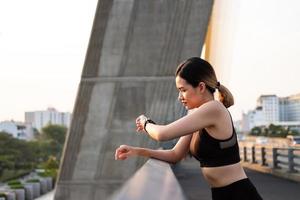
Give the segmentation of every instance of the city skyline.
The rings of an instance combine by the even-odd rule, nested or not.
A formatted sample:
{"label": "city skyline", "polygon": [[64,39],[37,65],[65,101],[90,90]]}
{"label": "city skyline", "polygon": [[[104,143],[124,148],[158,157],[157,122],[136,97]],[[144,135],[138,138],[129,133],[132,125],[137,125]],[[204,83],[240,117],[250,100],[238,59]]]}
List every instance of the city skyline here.
{"label": "city skyline", "polygon": [[[17,0],[12,2],[6,1],[0,1],[0,89],[2,96],[0,103],[0,121],[13,119],[17,121],[24,121],[24,112],[30,110],[42,110],[48,107],[54,107],[63,112],[72,112],[80,79],[97,3],[96,0],[87,2],[82,0],[74,2],[70,0],[60,1],[56,0],[44,2],[33,0],[23,1]],[[271,0],[262,1],[256,0],[249,2],[242,0],[233,7],[233,12],[220,14],[232,16],[231,25],[225,32],[221,49],[227,58],[217,63],[216,70],[223,68],[222,72],[227,74],[223,81],[223,74],[219,75],[220,82],[230,89],[235,98],[235,104],[230,110],[235,120],[241,117],[242,111],[246,112],[254,108],[258,97],[262,94],[275,94],[279,96],[289,96],[300,92],[298,76],[300,73],[298,56],[300,52],[299,42],[300,36],[300,26],[297,20],[300,16],[296,9],[300,6],[298,1],[290,1],[288,5],[282,1],[274,6]],[[255,9],[255,18],[252,16]]]}

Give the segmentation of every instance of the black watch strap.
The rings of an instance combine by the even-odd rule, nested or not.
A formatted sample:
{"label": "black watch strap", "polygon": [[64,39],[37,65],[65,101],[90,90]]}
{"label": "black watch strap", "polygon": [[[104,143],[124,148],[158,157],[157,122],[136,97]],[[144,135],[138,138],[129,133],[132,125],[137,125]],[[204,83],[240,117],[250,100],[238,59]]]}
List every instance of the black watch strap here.
{"label": "black watch strap", "polygon": [[154,121],[149,118],[145,121],[144,128],[144,130],[148,133],[146,129],[146,125],[149,123],[156,124]]}

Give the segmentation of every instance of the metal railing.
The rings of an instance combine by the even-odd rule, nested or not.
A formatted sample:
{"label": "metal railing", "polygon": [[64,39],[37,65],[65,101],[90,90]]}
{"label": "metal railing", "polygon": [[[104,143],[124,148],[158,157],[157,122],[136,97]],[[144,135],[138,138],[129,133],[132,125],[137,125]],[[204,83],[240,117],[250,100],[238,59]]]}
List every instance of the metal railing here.
{"label": "metal railing", "polygon": [[162,199],[166,200],[170,199],[175,200],[184,200],[186,199],[180,186],[171,168],[170,164],[165,162],[153,159],[149,159],[120,189],[111,196],[110,200],[139,200],[141,199],[145,200]]}
{"label": "metal railing", "polygon": [[262,166],[266,166],[275,169],[281,169],[285,170],[290,173],[299,173],[300,175],[300,148],[279,148],[267,146],[263,146],[259,145],[261,146],[240,146],[240,153],[243,161],[245,162],[249,162],[255,164],[259,164]]}

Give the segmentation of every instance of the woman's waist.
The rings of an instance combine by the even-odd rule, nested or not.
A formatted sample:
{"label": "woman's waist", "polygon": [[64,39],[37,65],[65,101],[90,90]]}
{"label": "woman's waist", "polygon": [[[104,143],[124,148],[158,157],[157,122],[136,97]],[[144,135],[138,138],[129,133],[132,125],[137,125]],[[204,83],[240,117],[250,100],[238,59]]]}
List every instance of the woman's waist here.
{"label": "woman's waist", "polygon": [[247,178],[247,177],[240,163],[236,163],[236,164],[229,165],[217,167],[202,167],[202,173],[204,177],[207,181],[211,187],[221,187],[225,186],[242,179]]}

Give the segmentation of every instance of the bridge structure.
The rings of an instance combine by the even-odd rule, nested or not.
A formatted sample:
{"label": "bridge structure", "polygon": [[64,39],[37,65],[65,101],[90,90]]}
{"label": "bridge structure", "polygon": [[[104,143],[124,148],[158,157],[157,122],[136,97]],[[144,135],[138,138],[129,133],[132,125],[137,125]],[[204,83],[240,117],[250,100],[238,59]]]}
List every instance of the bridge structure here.
{"label": "bridge structure", "polygon": [[[209,26],[214,2],[209,0],[99,0],[97,7],[90,39],[80,82],[70,130],[68,132],[58,179],[54,196],[54,200],[139,199],[170,199],[170,194],[174,194],[177,199],[186,199],[188,189],[184,184],[185,179],[192,185],[194,176],[184,179],[181,174],[187,169],[191,172],[195,171],[200,172],[198,164],[187,162],[174,169],[175,175],[170,165],[159,161],[136,158],[120,162],[114,160],[114,151],[119,145],[125,144],[155,148],[166,144],[157,143],[144,136],[135,134],[135,118],[143,112],[161,125],[170,122],[185,114],[185,110],[177,101],[177,93],[174,84],[174,71],[180,62],[190,57],[201,55],[204,43],[206,46],[206,58],[213,58],[214,49],[211,49],[209,45],[212,41],[211,34],[206,34],[213,32],[212,25]],[[159,195],[160,198],[153,198],[149,192],[153,195]],[[133,176],[138,178],[138,184],[134,180]],[[135,189],[139,185],[140,190]],[[133,185],[133,189],[129,188]]]}

